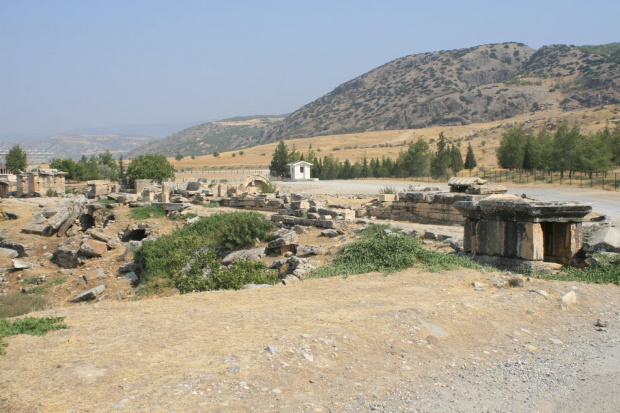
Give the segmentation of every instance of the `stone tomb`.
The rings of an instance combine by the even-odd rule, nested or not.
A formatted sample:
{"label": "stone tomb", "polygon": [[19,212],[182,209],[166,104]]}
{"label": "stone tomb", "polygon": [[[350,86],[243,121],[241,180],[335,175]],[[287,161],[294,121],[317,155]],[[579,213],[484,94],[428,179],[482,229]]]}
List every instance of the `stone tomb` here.
{"label": "stone tomb", "polygon": [[454,206],[467,218],[464,225],[464,251],[478,256],[501,257],[503,261],[494,261],[488,263],[514,269],[523,268],[523,264],[531,270],[544,269],[545,266],[531,264],[553,263],[568,265],[573,264],[582,244],[581,227],[584,216],[591,212],[591,205],[574,202],[547,202],[525,199],[517,196],[493,195],[485,199],[455,202]]}

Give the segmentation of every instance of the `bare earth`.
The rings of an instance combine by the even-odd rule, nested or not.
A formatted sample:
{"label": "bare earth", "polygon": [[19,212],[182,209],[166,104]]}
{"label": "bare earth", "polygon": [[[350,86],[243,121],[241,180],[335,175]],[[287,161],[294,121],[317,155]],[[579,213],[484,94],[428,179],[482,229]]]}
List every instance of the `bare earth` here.
{"label": "bare earth", "polygon": [[[532,279],[515,288],[496,288],[489,280],[506,274],[466,270],[436,274],[413,269],[386,276],[374,273],[343,278],[311,279],[291,285],[246,290],[198,293],[132,301],[131,287],[124,280],[109,276],[109,293],[93,304],[68,305],[68,295],[93,286],[74,283],[98,265],[92,261],[76,272],[66,283],[49,288],[52,294],[60,294],[52,309],[32,314],[36,316],[64,316],[69,328],[38,337],[20,335],[7,338],[7,354],[0,357],[0,412],[208,412],[212,411],[301,412],[419,412],[456,411],[565,412],[570,411],[617,412],[620,401],[620,287],[613,285],[598,285]],[[5,221],[16,238],[29,209],[37,210],[39,201],[21,207],[21,221]],[[46,238],[34,248],[38,256],[53,250],[51,243],[44,251],[45,242],[60,242]],[[571,290],[577,294],[577,304],[563,304],[560,297]],[[113,271],[119,250],[100,266]],[[123,217],[110,231],[119,231],[129,220]],[[473,289],[472,282],[486,283],[481,292]],[[43,270],[47,270],[46,258],[39,258]],[[597,320],[608,327],[597,330]],[[24,234],[21,241],[37,240]],[[350,185],[347,192],[360,193]]]}

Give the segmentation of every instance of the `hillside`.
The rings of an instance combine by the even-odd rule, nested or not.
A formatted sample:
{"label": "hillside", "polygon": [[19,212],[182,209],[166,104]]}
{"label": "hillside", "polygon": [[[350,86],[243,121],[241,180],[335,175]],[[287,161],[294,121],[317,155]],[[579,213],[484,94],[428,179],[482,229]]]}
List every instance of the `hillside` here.
{"label": "hillside", "polygon": [[83,155],[89,156],[102,153],[108,150],[114,154],[126,154],[132,150],[152,142],[158,138],[147,136],[130,136],[115,134],[66,134],[52,136],[48,138],[28,141],[0,143],[0,150],[7,150],[17,143],[25,150],[31,150],[53,152],[55,157],[79,159]]}
{"label": "hillside", "polygon": [[585,51],[573,46],[554,45],[535,50],[519,43],[506,43],[479,46],[467,49],[435,52],[409,56],[395,60],[341,85],[331,92],[288,116],[279,126],[271,129],[265,136],[266,141],[321,135],[379,130],[418,128],[430,126],[452,126],[495,121],[526,113],[546,110],[555,107],[570,110],[620,102],[620,55],[614,53],[603,55],[588,52],[602,50],[592,47]]}
{"label": "hillside", "polygon": [[174,156],[178,154],[198,156],[220,151],[249,147],[261,143],[258,139],[268,127],[272,127],[282,121],[283,117],[279,116],[248,116],[201,124],[183,130],[169,137],[138,148],[129,153],[129,157],[133,157],[148,153],[156,153],[168,156]]}

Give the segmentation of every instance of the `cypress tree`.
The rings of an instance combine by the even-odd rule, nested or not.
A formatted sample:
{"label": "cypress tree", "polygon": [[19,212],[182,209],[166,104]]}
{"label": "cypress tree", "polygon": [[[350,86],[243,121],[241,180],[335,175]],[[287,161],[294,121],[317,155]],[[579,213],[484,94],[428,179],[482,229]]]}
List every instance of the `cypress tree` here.
{"label": "cypress tree", "polygon": [[464,166],[465,169],[472,170],[477,166],[477,164],[471,143],[468,146],[468,148],[466,156],[466,160]]}
{"label": "cypress tree", "polygon": [[271,176],[281,177],[285,177],[289,174],[288,161],[289,155],[288,148],[282,139],[280,141],[273,153],[272,160],[269,168]]}

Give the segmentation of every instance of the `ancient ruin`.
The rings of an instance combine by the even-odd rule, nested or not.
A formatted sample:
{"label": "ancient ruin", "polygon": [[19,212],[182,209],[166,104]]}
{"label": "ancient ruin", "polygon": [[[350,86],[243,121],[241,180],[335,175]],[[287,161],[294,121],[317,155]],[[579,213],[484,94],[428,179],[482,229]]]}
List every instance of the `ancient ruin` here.
{"label": "ancient ruin", "polygon": [[499,267],[534,271],[554,268],[552,264],[575,265],[582,245],[581,232],[583,218],[592,210],[591,205],[572,202],[549,202],[537,201],[512,195],[494,195],[485,199],[457,201],[454,205],[466,218],[464,229],[464,252],[474,254],[474,258]]}
{"label": "ancient ruin", "polygon": [[39,170],[17,175],[16,196],[45,196],[51,193],[54,195],[65,194],[65,177],[68,173],[52,169],[39,169]]}

